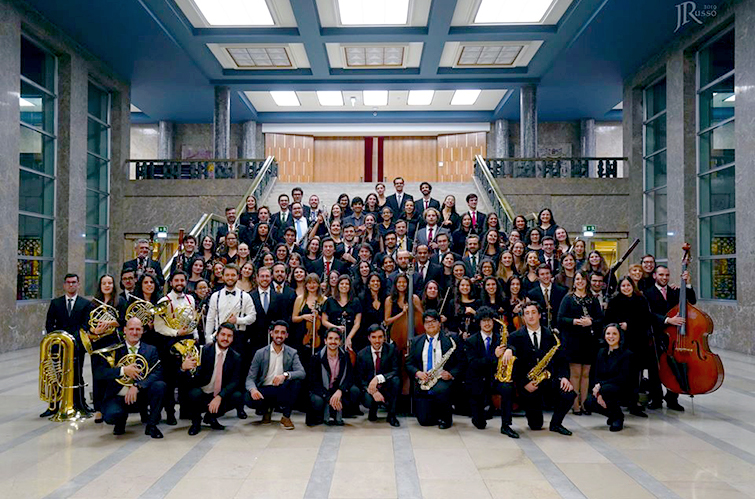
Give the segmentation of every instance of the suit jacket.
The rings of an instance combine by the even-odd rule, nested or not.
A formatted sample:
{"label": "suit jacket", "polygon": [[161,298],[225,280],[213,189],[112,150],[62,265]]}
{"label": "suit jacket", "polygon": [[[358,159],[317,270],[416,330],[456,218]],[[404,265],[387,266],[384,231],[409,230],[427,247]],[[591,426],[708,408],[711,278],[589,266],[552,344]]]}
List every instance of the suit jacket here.
{"label": "suit jacket", "polygon": [[[215,239],[216,245],[219,244],[220,239],[225,237],[228,233],[228,227],[227,223],[218,228]],[[241,226],[240,220],[237,220],[234,225],[234,229],[239,233],[240,233],[242,225]]]}
{"label": "suit jacket", "polygon": [[[322,256],[310,264],[309,271],[316,274],[322,278],[323,275],[327,280],[327,276],[324,275],[325,271],[325,263]],[[348,267],[345,261],[340,260],[334,256],[330,269],[331,271],[335,270],[342,274],[348,272]]]}
{"label": "suit jacket", "polygon": [[541,325],[544,326],[554,327],[557,323],[558,313],[561,303],[561,302],[568,292],[565,288],[557,284],[553,283],[551,285],[550,299],[552,311],[551,318],[551,324],[547,324],[547,310],[544,296],[539,282],[528,292],[528,297],[539,304],[541,308]]}
{"label": "suit jacket", "polygon": [[[416,373],[420,371],[424,371],[424,365],[422,357],[423,350],[427,340],[427,335],[423,334],[412,339],[409,356],[407,360],[406,368],[412,379],[415,379]],[[449,372],[454,378],[458,378],[462,371],[462,358],[464,345],[458,337],[454,337],[453,341],[456,343],[456,349],[448,360],[443,369]],[[441,332],[439,336],[441,344],[441,350],[444,355],[452,347],[451,336]]]}
{"label": "suit jacket", "polygon": [[[121,377],[121,368],[117,367],[111,367],[102,355],[92,355],[93,375],[94,379],[98,381],[103,381],[104,389],[103,399],[107,400],[116,396],[124,386],[115,381]],[[158,350],[153,346],[140,341],[138,353],[146,359],[148,365],[151,370],[147,377],[134,383],[135,386],[141,391],[148,389],[155,382],[163,379],[162,370],[162,366],[159,362]],[[115,351],[115,364],[129,352],[125,343]]]}
{"label": "suit jacket", "polygon": [[[441,265],[441,256],[443,255],[434,252],[430,258],[430,262],[439,265]],[[454,262],[461,260],[462,256],[456,253],[455,253],[449,249],[449,252],[452,253],[452,254],[454,258]]]}
{"label": "suit jacket", "polygon": [[[554,253],[551,257],[552,259],[551,271],[554,278],[559,271],[560,269],[560,262],[556,257]],[[542,250],[538,251],[539,260],[544,263],[547,263],[546,258]]]}
{"label": "suit jacket", "polygon": [[[522,387],[529,382],[527,375],[532,368],[540,361],[555,344],[555,337],[549,328],[541,327],[539,342],[539,347],[536,351],[525,325],[511,334],[508,339],[508,345],[515,351],[516,359],[514,365],[513,378],[518,387]],[[569,366],[563,351],[563,342],[546,368],[551,374],[551,378],[555,380],[562,378],[569,379]]]}
{"label": "suit jacket", "polygon": [[[155,277],[160,288],[164,288],[165,280],[162,270],[159,263],[149,258],[148,267],[151,268],[155,271]],[[132,269],[136,271],[138,268],[138,259],[135,259],[124,262],[122,267],[122,271],[125,269]]]}
{"label": "suit jacket", "polygon": [[[270,357],[270,350],[271,346],[265,346],[255,352],[245,384],[246,390],[251,391],[263,385],[268,372]],[[297,352],[294,348],[284,344],[283,346],[283,372],[289,372],[289,377],[284,384],[289,381],[305,379],[306,373]]]}
{"label": "suit jacket", "polygon": [[401,207],[398,204],[397,198],[395,193],[387,197],[385,205],[390,207],[393,212],[393,218],[395,222],[399,217],[400,213],[404,211],[404,206],[407,200],[413,200],[413,197],[405,192],[403,192],[402,196]]}
{"label": "suit jacket", "polygon": [[[275,296],[280,296],[274,290],[272,286],[268,289],[268,298],[269,300],[267,312],[263,307],[258,286],[249,293],[252,299],[256,311],[255,330],[253,334],[258,341],[253,341],[254,344],[260,347],[265,343],[270,324],[275,320],[276,312],[276,307],[278,303]],[[264,342],[260,341],[261,338],[265,338]]]}
{"label": "suit jacket", "polygon": [[482,262],[485,256],[482,251],[478,251],[475,256],[477,261],[476,265],[472,265],[471,256],[467,256],[462,259],[466,269],[466,274],[468,277],[472,277],[478,273],[479,266]]}
{"label": "suit jacket", "polygon": [[443,267],[430,261],[426,263],[427,267],[424,279],[419,271],[419,262],[415,263],[415,271],[414,275],[415,285],[415,290],[417,290],[417,294],[420,295],[426,283],[432,280],[436,281],[442,288],[443,274]]}
{"label": "suit jacket", "polygon": [[289,208],[287,215],[286,223],[281,222],[281,213],[279,212],[272,215],[270,222],[272,226],[274,224],[276,240],[281,241],[283,240],[283,236],[286,228],[290,227],[294,227],[294,222],[292,213]]}
{"label": "suit jacket", "polygon": [[[429,244],[428,237],[428,230],[427,226],[417,230],[415,235],[414,246],[422,244],[427,245]],[[444,233],[452,237],[448,229],[441,227],[437,224],[433,232],[433,240],[440,234]]]}
{"label": "suit jacket", "polygon": [[399,364],[395,344],[384,343],[381,350],[381,363],[379,372],[375,373],[375,366],[372,357],[371,346],[366,347],[359,351],[357,355],[356,366],[356,382],[362,390],[366,390],[368,385],[376,375],[382,374],[386,381],[399,376]]}
{"label": "suit jacket", "polygon": [[[679,304],[680,289],[673,289],[667,285],[667,299],[664,298],[657,286],[653,285],[645,290],[644,294],[648,302],[653,319],[653,325],[655,334],[662,332],[665,326],[664,323],[666,315],[672,308]],[[696,296],[694,288],[687,288],[686,291],[687,302],[694,305],[696,302]]]}
{"label": "suit jacket", "polygon": [[45,329],[47,333],[59,330],[65,331],[73,335],[78,339],[78,333],[80,328],[85,327],[89,318],[90,304],[89,300],[77,295],[76,299],[74,303],[71,315],[68,314],[66,297],[62,296],[51,300],[47,313]]}
{"label": "suit jacket", "polygon": [[[222,372],[221,390],[218,394],[223,398],[229,396],[233,393],[242,390],[241,384],[242,362],[241,355],[229,347],[226,351]],[[217,348],[215,343],[204,347],[201,354],[201,362],[193,375],[188,371],[182,371],[182,376],[189,381],[187,384],[191,387],[201,388],[210,383],[214,370]]]}
{"label": "suit jacket", "polygon": [[492,381],[498,364],[498,359],[495,355],[495,350],[500,344],[501,338],[499,332],[494,332],[491,338],[490,351],[486,353],[485,343],[481,333],[478,332],[467,339],[465,343],[466,367],[466,387],[472,393],[478,394],[483,392],[486,384]]}
{"label": "suit jacket", "polygon": [[292,325],[292,315],[294,303],[297,296],[295,290],[288,285],[284,285],[282,293],[278,293],[275,289],[275,285],[274,283],[270,285],[274,292],[274,297],[275,307],[272,312],[271,319],[274,320],[285,320],[289,325],[289,329]]}
{"label": "suit jacket", "polygon": [[[415,210],[419,212],[419,213],[423,213],[425,210],[424,197],[419,197],[415,202]],[[440,211],[441,207],[439,201],[431,197],[429,201],[429,207],[434,208]]]}
{"label": "suit jacket", "polygon": [[311,358],[307,378],[310,392],[324,398],[329,397],[339,389],[345,394],[351,387],[353,383],[353,368],[348,357],[343,350],[339,348],[338,352],[339,372],[335,380],[332,389],[329,385],[331,370],[327,355],[327,347],[324,347]]}
{"label": "suit jacket", "polygon": [[[476,211],[477,219],[477,223],[475,226],[473,218],[472,228],[472,232],[477,233],[475,234],[482,235],[486,230],[486,223],[487,215],[478,210]],[[472,215],[471,211],[466,211],[471,215]]]}

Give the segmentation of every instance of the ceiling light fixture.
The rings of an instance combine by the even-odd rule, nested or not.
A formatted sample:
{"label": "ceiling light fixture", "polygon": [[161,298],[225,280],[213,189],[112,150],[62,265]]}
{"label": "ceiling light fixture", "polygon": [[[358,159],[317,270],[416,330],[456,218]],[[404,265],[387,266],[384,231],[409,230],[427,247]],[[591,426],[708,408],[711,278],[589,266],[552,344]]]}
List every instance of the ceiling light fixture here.
{"label": "ceiling light fixture", "polygon": [[434,90],[410,90],[408,96],[407,103],[408,105],[425,106],[431,104],[434,96]]}
{"label": "ceiling light fixture", "polygon": [[300,106],[300,102],[297,95],[295,91],[271,91],[270,94],[273,99],[278,106],[283,107],[295,107]]}
{"label": "ceiling light fixture", "polygon": [[352,107],[354,107],[356,104],[357,100],[355,96],[351,96],[350,101]]}
{"label": "ceiling light fixture", "polygon": [[340,20],[342,25],[406,25],[408,22],[409,8],[409,0],[338,0],[338,9]]}
{"label": "ceiling light fixture", "polygon": [[474,20],[474,24],[497,24],[520,23],[537,23],[541,22],[555,0],[482,0],[475,16]]}
{"label": "ceiling light fixture", "polygon": [[386,106],[388,103],[388,90],[370,90],[368,91],[363,91],[363,102],[365,106]]}
{"label": "ceiling light fixture", "polygon": [[457,90],[455,91],[451,101],[451,105],[461,106],[464,105],[473,105],[477,100],[481,92],[481,89],[466,89],[464,90]]}
{"label": "ceiling light fixture", "polygon": [[341,91],[316,91],[319,102],[321,106],[344,106],[343,97]]}
{"label": "ceiling light fixture", "polygon": [[266,0],[193,0],[196,6],[210,26],[271,26],[275,24],[268,6]]}

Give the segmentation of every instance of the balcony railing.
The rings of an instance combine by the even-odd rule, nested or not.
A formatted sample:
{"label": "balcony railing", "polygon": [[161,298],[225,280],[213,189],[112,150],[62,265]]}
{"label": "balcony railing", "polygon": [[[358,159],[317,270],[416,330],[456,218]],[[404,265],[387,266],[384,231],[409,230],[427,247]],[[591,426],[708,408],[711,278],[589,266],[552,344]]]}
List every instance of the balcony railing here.
{"label": "balcony railing", "polygon": [[239,179],[243,178],[252,179],[256,177],[266,160],[262,159],[237,159],[233,160],[223,159],[186,160],[130,159],[129,178],[133,180],[154,179]]}
{"label": "balcony railing", "polygon": [[481,155],[476,155],[474,165],[474,175],[477,179],[481,187],[482,194],[486,196],[493,210],[498,215],[500,228],[508,234],[513,228],[514,212],[510,204],[501,191],[485,160]]}
{"label": "balcony railing", "polygon": [[628,169],[628,158],[616,157],[582,157],[578,158],[564,157],[550,157],[548,158],[490,158],[484,159],[492,175],[496,178],[614,178],[626,176]]}

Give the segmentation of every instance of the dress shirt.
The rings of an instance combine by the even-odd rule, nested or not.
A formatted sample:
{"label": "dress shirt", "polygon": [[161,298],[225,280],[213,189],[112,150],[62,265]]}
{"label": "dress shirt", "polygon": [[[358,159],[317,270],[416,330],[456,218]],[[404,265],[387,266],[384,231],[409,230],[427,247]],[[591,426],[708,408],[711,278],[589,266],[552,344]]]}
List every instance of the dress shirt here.
{"label": "dress shirt", "polygon": [[[195,308],[195,302],[193,297],[184,293],[185,294],[178,295],[175,291],[171,291],[164,297],[160,299],[158,303],[169,302],[171,306],[171,311],[168,313],[173,313],[173,310],[183,307],[188,307]],[[163,336],[174,337],[178,336],[179,330],[169,327],[166,321],[162,317],[156,316],[154,323],[154,330]],[[198,334],[196,328],[192,332],[193,339],[198,339]]]}
{"label": "dress shirt", "polygon": [[210,298],[205,326],[206,340],[208,344],[211,343],[220,324],[232,315],[236,315],[236,327],[238,331],[246,331],[246,327],[256,321],[256,311],[251,297],[243,290],[236,288],[230,291],[224,288],[212,294]]}
{"label": "dress shirt", "polygon": [[[271,300],[271,295],[272,289],[269,287],[265,289],[258,287],[258,292],[260,297],[260,301],[262,305],[265,312],[268,311]],[[265,309],[266,302],[267,299],[267,308]],[[267,295],[265,300],[265,294]]]}
{"label": "dress shirt", "polygon": [[481,335],[486,349],[486,354],[489,354],[491,350],[493,350],[498,346],[492,344],[493,336],[491,332],[491,334],[487,334],[481,331]]}
{"label": "dress shirt", "polygon": [[290,215],[289,209],[284,211],[280,211],[279,213],[282,224],[283,223],[287,222],[288,218]]}
{"label": "dress shirt", "polygon": [[213,373],[210,379],[209,383],[201,388],[204,393],[209,394],[214,394],[214,389],[215,381],[218,373],[217,372],[218,364],[220,357],[221,353],[227,356],[227,350],[220,349],[216,344],[216,352]]}
{"label": "dress shirt", "polygon": [[[137,342],[134,346],[125,343],[127,350],[127,354],[138,353],[139,348],[140,346],[140,342]],[[125,397],[130,387],[124,385],[119,391],[117,395]],[[120,367],[120,377],[124,377],[124,367]]]}
{"label": "dress shirt", "polygon": [[332,388],[335,381],[340,373],[340,366],[339,359],[338,355],[332,357],[326,354],[329,365],[331,371],[330,375],[329,386],[328,388]]}
{"label": "dress shirt", "polygon": [[552,284],[547,287],[546,287],[541,284],[540,285],[541,291],[545,300],[549,305],[552,298]]}
{"label": "dress shirt", "polygon": [[425,372],[430,371],[434,366],[438,364],[443,355],[442,351],[440,338],[440,334],[438,334],[433,337],[433,361],[432,366],[429,366],[427,361],[428,361],[429,340],[432,336],[427,335],[423,349],[422,358],[422,362],[425,367]]}
{"label": "dress shirt", "polygon": [[273,378],[278,375],[282,375],[284,373],[283,366],[283,356],[286,348],[282,345],[280,352],[276,352],[274,343],[271,343],[270,348],[270,356],[267,375],[262,386],[269,386],[273,385]]}
{"label": "dress shirt", "polygon": [[398,239],[397,243],[397,247],[402,250],[408,250],[407,243],[407,239],[409,239],[405,236],[403,237]]}
{"label": "dress shirt", "polygon": [[308,228],[308,224],[306,218],[302,217],[298,219],[294,219],[294,224],[296,232],[296,240],[301,241],[307,233]]}
{"label": "dress shirt", "polygon": [[66,304],[68,315],[70,316],[72,312],[76,302],[78,295],[76,294],[71,297],[66,296]]}
{"label": "dress shirt", "polygon": [[[370,349],[371,351],[373,363],[373,367],[374,367],[376,362],[377,356],[377,354],[382,352],[379,350],[375,350],[371,347]],[[381,374],[376,373],[376,377],[378,378],[378,384],[381,384],[386,382],[385,377]],[[381,355],[381,367],[384,360]]]}
{"label": "dress shirt", "polygon": [[[528,335],[534,347],[538,350],[539,350],[543,340],[541,327],[536,330],[532,330],[528,327],[527,329]],[[533,338],[533,334],[537,334],[537,345],[535,345]]]}

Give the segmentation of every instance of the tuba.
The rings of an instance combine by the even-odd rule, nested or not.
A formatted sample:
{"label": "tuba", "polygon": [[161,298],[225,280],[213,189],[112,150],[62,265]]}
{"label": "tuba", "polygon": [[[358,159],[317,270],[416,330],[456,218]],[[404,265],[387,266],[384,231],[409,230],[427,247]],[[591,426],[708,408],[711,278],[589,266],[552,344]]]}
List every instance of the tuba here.
{"label": "tuba", "polygon": [[[101,304],[90,312],[88,322],[89,330],[81,328],[79,333],[81,341],[86,351],[91,354],[93,350],[93,344],[98,341],[116,332],[118,320],[118,313],[115,308],[96,299],[93,300]],[[97,329],[101,323],[110,323],[114,322],[117,324],[112,324],[102,331],[97,333]]]}
{"label": "tuba", "polygon": [[194,358],[198,364],[193,368],[189,371],[193,376],[201,363],[201,352],[202,354],[201,346],[198,347],[195,339],[184,339],[173,344],[171,348],[172,353],[174,353],[180,356],[182,362],[189,358]]}
{"label": "tuba", "polygon": [[40,345],[39,391],[40,399],[49,404],[49,409],[54,411],[57,406],[57,411],[49,420],[58,422],[84,419],[90,415],[85,411],[77,409],[74,402],[74,389],[78,388],[75,384],[75,341],[73,336],[64,331],[54,331],[44,336]]}
{"label": "tuba", "polygon": [[550,378],[551,374],[546,368],[560,346],[560,341],[556,330],[552,330],[556,343],[546,354],[527,374],[528,379],[538,385],[543,381]]}
{"label": "tuba", "polygon": [[[512,358],[508,365],[503,364],[503,354],[498,360],[496,373],[495,374],[495,379],[500,382],[507,383],[512,381],[513,366],[516,359],[516,357]],[[498,319],[493,319],[502,326],[501,333],[501,340],[499,346],[507,347],[508,331],[507,326],[505,321]]]}

